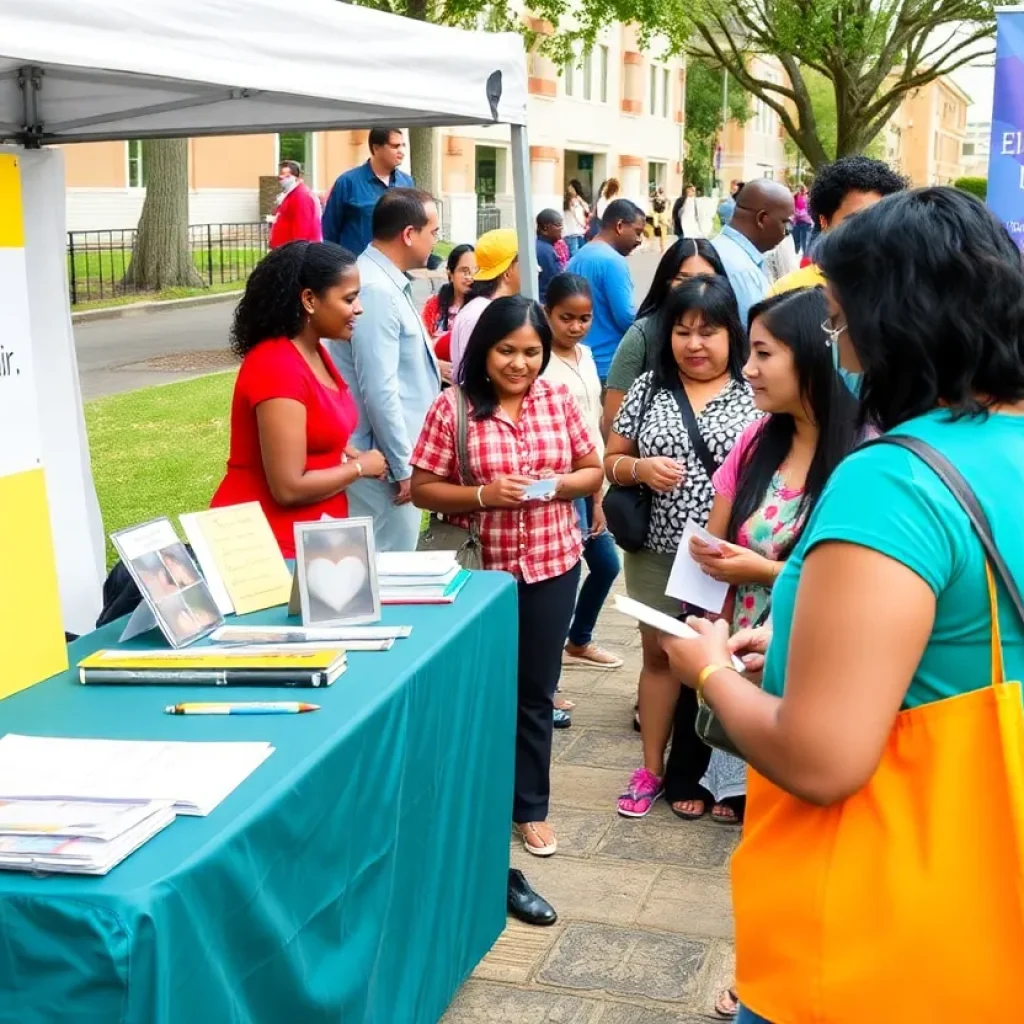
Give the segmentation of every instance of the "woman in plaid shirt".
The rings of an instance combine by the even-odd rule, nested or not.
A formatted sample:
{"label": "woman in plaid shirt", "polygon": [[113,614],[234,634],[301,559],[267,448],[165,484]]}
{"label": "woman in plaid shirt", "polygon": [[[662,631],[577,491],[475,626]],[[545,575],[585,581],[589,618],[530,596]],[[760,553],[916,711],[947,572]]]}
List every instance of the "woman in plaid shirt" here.
{"label": "woman in plaid shirt", "polygon": [[[558,849],[554,833],[546,821],[549,802],[553,699],[579,582],[582,541],[573,502],[601,489],[602,473],[596,446],[579,408],[566,387],[540,378],[551,356],[551,330],[539,306],[523,296],[496,299],[482,315],[469,340],[458,380],[470,407],[466,446],[473,486],[459,484],[454,388],[442,393],[431,408],[411,460],[413,500],[417,507],[446,515],[457,524],[468,526],[470,514],[477,515],[485,568],[510,572],[518,581],[519,616],[518,711],[513,819],[528,853],[548,857]],[[523,491],[534,480],[552,477],[556,480],[553,500],[530,500]]]}

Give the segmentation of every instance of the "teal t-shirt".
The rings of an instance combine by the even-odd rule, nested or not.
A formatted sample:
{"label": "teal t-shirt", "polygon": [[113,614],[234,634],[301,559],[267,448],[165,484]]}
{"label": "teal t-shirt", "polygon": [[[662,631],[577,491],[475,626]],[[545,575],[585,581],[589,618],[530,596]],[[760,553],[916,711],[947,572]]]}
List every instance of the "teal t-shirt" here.
{"label": "teal t-shirt", "polygon": [[[803,560],[815,544],[841,540],[876,550],[906,565],[928,584],[938,600],[932,634],[904,701],[905,708],[923,705],[990,684],[990,619],[983,550],[965,514],[947,488],[916,455],[894,446],[878,445],[850,455],[832,476],[797,546],[774,586],[772,608],[773,637],[764,672],[764,689],[779,696],[783,691],[791,623]],[[920,437],[946,456],[969,482],[988,518],[999,550],[1019,586],[1024,590],[1024,417],[1007,414],[953,420],[947,412],[937,411],[910,421],[892,432]],[[1007,679],[1024,681],[1024,627],[1001,587],[999,607]]]}

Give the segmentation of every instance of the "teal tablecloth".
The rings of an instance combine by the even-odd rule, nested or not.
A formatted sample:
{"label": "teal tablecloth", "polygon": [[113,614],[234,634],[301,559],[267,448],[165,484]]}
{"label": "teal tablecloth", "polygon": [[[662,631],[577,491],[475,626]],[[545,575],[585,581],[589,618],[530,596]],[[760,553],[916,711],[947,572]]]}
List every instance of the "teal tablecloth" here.
{"label": "teal tablecloth", "polygon": [[[0,733],[113,738],[272,741],[277,751],[207,818],[180,818],[104,878],[0,873],[0,1023],[9,1024],[436,1024],[453,995],[504,927],[514,750],[517,629],[515,585],[504,573],[476,573],[453,606],[386,607],[383,622],[413,625],[413,633],[386,653],[351,653],[348,670],[330,689],[288,692],[323,705],[321,711],[300,716],[181,718],[161,713],[168,702],[214,697],[212,691],[181,687],[83,687],[67,673],[0,702]],[[117,641],[119,623],[72,644],[71,660]],[[236,689],[231,699],[269,699],[282,691]],[[247,617],[249,622],[284,623],[284,608]]]}

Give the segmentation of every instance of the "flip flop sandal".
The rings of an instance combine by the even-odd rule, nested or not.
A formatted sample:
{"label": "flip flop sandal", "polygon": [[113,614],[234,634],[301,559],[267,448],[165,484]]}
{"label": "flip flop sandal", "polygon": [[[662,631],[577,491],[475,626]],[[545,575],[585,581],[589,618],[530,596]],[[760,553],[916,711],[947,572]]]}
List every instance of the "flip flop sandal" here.
{"label": "flip flop sandal", "polygon": [[[739,999],[737,994],[734,989],[730,988],[720,992],[716,1000],[714,1008],[714,1012],[719,1019],[733,1020],[738,1016],[739,1008]],[[730,999],[733,1005],[730,1007],[725,1004],[726,999]]]}
{"label": "flip flop sandal", "polygon": [[557,838],[552,838],[551,842],[544,846],[533,846],[528,841],[528,834],[540,838],[536,823],[528,823],[520,824],[516,823],[514,827],[520,837],[527,852],[538,857],[550,857],[557,851]]}
{"label": "flip flop sandal", "polygon": [[734,813],[730,816],[715,815],[713,806],[711,812],[712,820],[719,824],[731,827],[743,825],[746,798],[742,796],[726,798],[717,802],[716,806],[728,808]]}
{"label": "flip flop sandal", "polygon": [[[670,803],[670,809],[674,815],[683,820],[694,821],[704,817],[708,812],[708,801],[696,798],[690,801],[683,800]],[[704,806],[700,813],[684,812],[679,810],[675,807],[675,803],[684,803],[687,802],[699,802]]]}

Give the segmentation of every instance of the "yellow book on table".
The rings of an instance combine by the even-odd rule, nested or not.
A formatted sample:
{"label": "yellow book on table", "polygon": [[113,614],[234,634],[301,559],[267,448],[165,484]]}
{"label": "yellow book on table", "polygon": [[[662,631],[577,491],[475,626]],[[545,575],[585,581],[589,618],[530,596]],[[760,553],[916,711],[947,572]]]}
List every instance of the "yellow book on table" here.
{"label": "yellow book on table", "polygon": [[45,477],[42,463],[37,401],[33,372],[19,162],[15,154],[0,154],[0,667],[0,700],[66,669],[68,664]]}
{"label": "yellow book on table", "polygon": [[325,670],[346,659],[345,651],[335,648],[324,648],[315,650],[264,652],[250,648],[247,652],[237,649],[205,647],[186,651],[158,650],[125,650],[113,649],[99,650],[89,655],[78,663],[78,669],[114,669],[135,670],[158,669],[204,669],[211,670],[234,669],[263,669],[284,671]]}

